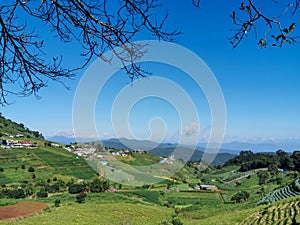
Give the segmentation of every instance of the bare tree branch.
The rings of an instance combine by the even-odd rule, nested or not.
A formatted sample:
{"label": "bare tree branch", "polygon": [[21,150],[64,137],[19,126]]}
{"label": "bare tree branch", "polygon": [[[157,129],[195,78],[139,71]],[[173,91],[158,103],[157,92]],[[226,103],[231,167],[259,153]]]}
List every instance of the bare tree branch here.
{"label": "bare tree branch", "polygon": [[[180,32],[176,30],[169,32],[164,29],[168,13],[158,18],[153,11],[162,5],[156,0],[120,0],[116,1],[98,0],[45,0],[39,1],[23,0],[14,0],[11,4],[0,3],[0,26],[1,30],[0,43],[0,90],[1,94],[0,99],[0,104],[7,104],[6,97],[9,93],[20,96],[27,96],[31,94],[37,94],[38,90],[47,85],[47,79],[63,82],[61,78],[68,78],[73,76],[75,71],[86,66],[94,56],[100,57],[108,62],[112,59],[104,59],[103,54],[108,50],[112,50],[117,47],[121,47],[122,51],[116,52],[114,49],[115,57],[119,58],[124,66],[126,62],[131,62],[131,65],[124,68],[131,80],[140,76],[146,76],[148,73],[135,63],[137,58],[144,54],[146,46],[135,45],[131,43],[138,32],[144,31],[160,40],[173,41]],[[45,42],[33,31],[29,31],[25,21],[31,17],[47,25],[57,36],[62,42],[69,43],[79,43],[82,51],[81,55],[84,59],[83,63],[74,68],[65,69],[61,66],[62,56],[53,58],[50,62],[46,59],[50,57],[42,51]],[[24,18],[18,17],[20,12]],[[19,89],[16,88],[16,84],[19,84]]]}
{"label": "bare tree branch", "polygon": [[[292,33],[296,26],[296,22],[291,22],[287,27],[283,26],[282,17],[291,12],[291,16],[294,15],[299,7],[299,0],[296,0],[295,3],[288,3],[278,15],[267,16],[262,10],[260,6],[259,8],[252,0],[247,0],[249,1],[242,2],[238,10],[231,13],[231,17],[235,26],[238,27],[233,31],[234,35],[228,39],[234,48],[237,47],[249,32],[254,31],[256,38],[258,35],[260,36],[258,44],[263,48],[267,47],[270,42],[272,46],[277,46],[281,47],[285,44],[295,44],[297,37],[292,35]],[[278,5],[280,2],[274,1],[268,3],[268,8],[272,4]],[[259,35],[258,32],[263,29],[263,30]]]}

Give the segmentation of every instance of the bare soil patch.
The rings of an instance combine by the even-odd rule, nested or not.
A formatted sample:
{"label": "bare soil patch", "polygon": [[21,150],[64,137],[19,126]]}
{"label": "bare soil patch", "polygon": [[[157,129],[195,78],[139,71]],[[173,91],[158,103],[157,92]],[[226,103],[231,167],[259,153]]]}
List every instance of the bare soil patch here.
{"label": "bare soil patch", "polygon": [[49,206],[45,203],[35,202],[21,202],[14,205],[0,207],[0,220],[6,220],[22,218],[26,217],[31,216],[40,212]]}

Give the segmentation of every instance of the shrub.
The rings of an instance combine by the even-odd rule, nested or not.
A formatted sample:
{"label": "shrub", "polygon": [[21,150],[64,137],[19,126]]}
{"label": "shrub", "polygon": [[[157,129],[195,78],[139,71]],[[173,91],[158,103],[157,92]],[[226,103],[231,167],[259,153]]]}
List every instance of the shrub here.
{"label": "shrub", "polygon": [[77,194],[84,191],[84,186],[81,184],[70,184],[68,190],[69,193],[72,194]]}
{"label": "shrub", "polygon": [[59,207],[61,202],[60,199],[56,199],[54,203],[55,205],[55,207]]}
{"label": "shrub", "polygon": [[1,166],[0,168],[0,172],[4,172],[4,170]]}
{"label": "shrub", "polygon": [[109,190],[109,182],[106,180],[101,180],[97,178],[95,179],[91,182],[89,188],[90,186],[90,191],[93,192],[103,192],[107,190],[108,188]]}
{"label": "shrub", "polygon": [[28,170],[28,172],[35,172],[34,168],[31,166],[30,166]]}
{"label": "shrub", "polygon": [[172,225],[183,225],[183,223],[178,216],[178,214],[177,216],[176,214],[172,216],[172,220],[170,221],[172,221]]}
{"label": "shrub", "polygon": [[42,198],[47,198],[48,197],[48,193],[44,190],[40,190],[40,191],[36,193],[37,197]]}
{"label": "shrub", "polygon": [[47,186],[46,185],[45,190],[50,193],[52,193],[59,192],[60,188],[58,184],[52,184],[54,185]]}
{"label": "shrub", "polygon": [[25,193],[23,189],[20,189],[16,190],[6,190],[2,192],[6,197],[11,198],[19,199],[20,198],[25,198]]}
{"label": "shrub", "polygon": [[76,196],[76,202],[78,202],[80,204],[85,202],[86,194],[87,193],[81,192],[77,195]]}
{"label": "shrub", "polygon": [[171,225],[171,224],[168,219],[164,219],[160,221],[159,225]]}
{"label": "shrub", "polygon": [[235,203],[239,203],[243,201],[245,201],[249,198],[250,194],[247,192],[245,191],[241,191],[237,193],[233,196],[232,196],[231,200],[235,202]]}

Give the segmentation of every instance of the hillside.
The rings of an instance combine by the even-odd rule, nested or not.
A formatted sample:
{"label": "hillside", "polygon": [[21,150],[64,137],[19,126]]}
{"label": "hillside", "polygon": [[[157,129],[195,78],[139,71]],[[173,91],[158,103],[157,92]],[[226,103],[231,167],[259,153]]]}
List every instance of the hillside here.
{"label": "hillside", "polygon": [[0,112],[0,137],[21,137],[39,139],[44,139],[43,135],[37,131],[33,131],[28,128],[26,128],[24,124],[20,123],[19,124],[10,120],[11,119],[6,119]]}
{"label": "hillside", "polygon": [[[44,182],[48,179],[52,179],[55,177],[64,177],[64,179],[69,180],[72,178],[77,179],[92,179],[97,175],[86,162],[85,160],[61,148],[51,147],[38,147],[34,149],[25,148],[8,150],[4,149],[0,149],[0,167],[4,170],[0,174],[0,185],[4,184],[7,186],[11,184],[22,183],[26,180],[36,182],[43,180]],[[35,179],[32,179],[32,173],[28,172],[29,166],[34,168]]]}
{"label": "hillside", "polygon": [[259,224],[263,225],[268,224],[276,224],[295,225],[300,224],[300,197],[295,197],[297,198],[294,198],[279,202],[280,203],[270,205],[262,209],[258,210],[238,225],[250,225]]}
{"label": "hillside", "polygon": [[[0,118],[0,132],[3,142],[0,149],[0,166],[1,170],[0,175],[0,185],[10,186],[11,185],[26,183],[31,183],[46,182],[47,179],[52,179],[55,177],[60,177],[67,181],[72,179],[91,179],[97,176],[95,171],[88,165],[84,159],[73,154],[64,149],[62,145],[54,144],[52,147],[50,142],[44,140],[42,135],[37,131],[32,131],[21,123],[19,124],[7,119],[1,115]],[[34,170],[34,179],[33,177],[33,173],[28,171],[31,166]]]}
{"label": "hillside", "polygon": [[[192,156],[198,160],[190,161],[179,171],[171,176],[153,176],[159,183],[148,184],[143,181],[147,179],[148,168],[159,163],[166,170],[181,162],[180,158],[185,156],[187,149],[183,147],[173,154],[174,146],[167,144],[155,149],[157,152],[126,150],[104,147],[98,143],[81,143],[69,145],[64,145],[43,140],[38,132],[33,132],[21,125],[1,117],[3,126],[7,125],[0,132],[4,135],[3,140],[11,139],[13,143],[18,143],[9,148],[3,144],[0,150],[0,205],[11,205],[17,203],[32,201],[45,203],[50,207],[41,214],[20,220],[16,223],[25,224],[140,224],[182,224],[186,225],[211,224],[229,225],[236,224],[295,224],[299,219],[299,198],[290,198],[300,193],[298,189],[299,184],[299,151],[290,155],[282,151],[272,154],[255,154],[249,151],[244,151],[238,156],[219,154],[217,158],[223,156],[224,166],[207,166],[199,161],[203,153],[199,151],[195,151]],[[130,167],[129,172],[136,176],[140,180],[138,186],[133,186],[133,181],[120,183],[109,182],[103,178],[115,172],[120,162],[147,169],[144,174],[138,174]],[[21,145],[22,139],[35,144],[29,146]],[[256,205],[260,201],[267,204],[263,205]],[[144,146],[153,144],[144,141]],[[11,224],[1,220],[0,224]],[[170,155],[172,155],[168,158],[157,157]],[[279,203],[268,204],[274,200]],[[90,166],[96,166],[94,171]],[[79,201],[78,196],[84,197]],[[226,157],[232,158],[227,161]],[[182,221],[178,223],[173,221]]]}

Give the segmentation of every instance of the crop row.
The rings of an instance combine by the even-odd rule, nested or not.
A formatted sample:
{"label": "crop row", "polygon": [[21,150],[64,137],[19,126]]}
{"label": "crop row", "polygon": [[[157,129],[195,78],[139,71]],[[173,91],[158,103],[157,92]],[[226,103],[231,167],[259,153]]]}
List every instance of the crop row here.
{"label": "crop row", "polygon": [[300,210],[300,201],[298,200],[294,200],[294,201],[287,203],[282,204],[275,206],[269,206],[271,207],[265,209],[264,211],[256,213],[239,224],[242,225],[253,225],[257,224],[266,225],[268,224],[273,225],[285,224],[286,225],[299,224]]}
{"label": "crop row", "polygon": [[[294,197],[300,194],[299,190],[300,190],[299,178],[293,184],[286,186],[282,188],[277,189],[272,192],[268,193],[262,200],[257,203],[258,204],[266,204],[276,202],[290,197]],[[299,185],[299,189],[298,189],[296,185]]]}

